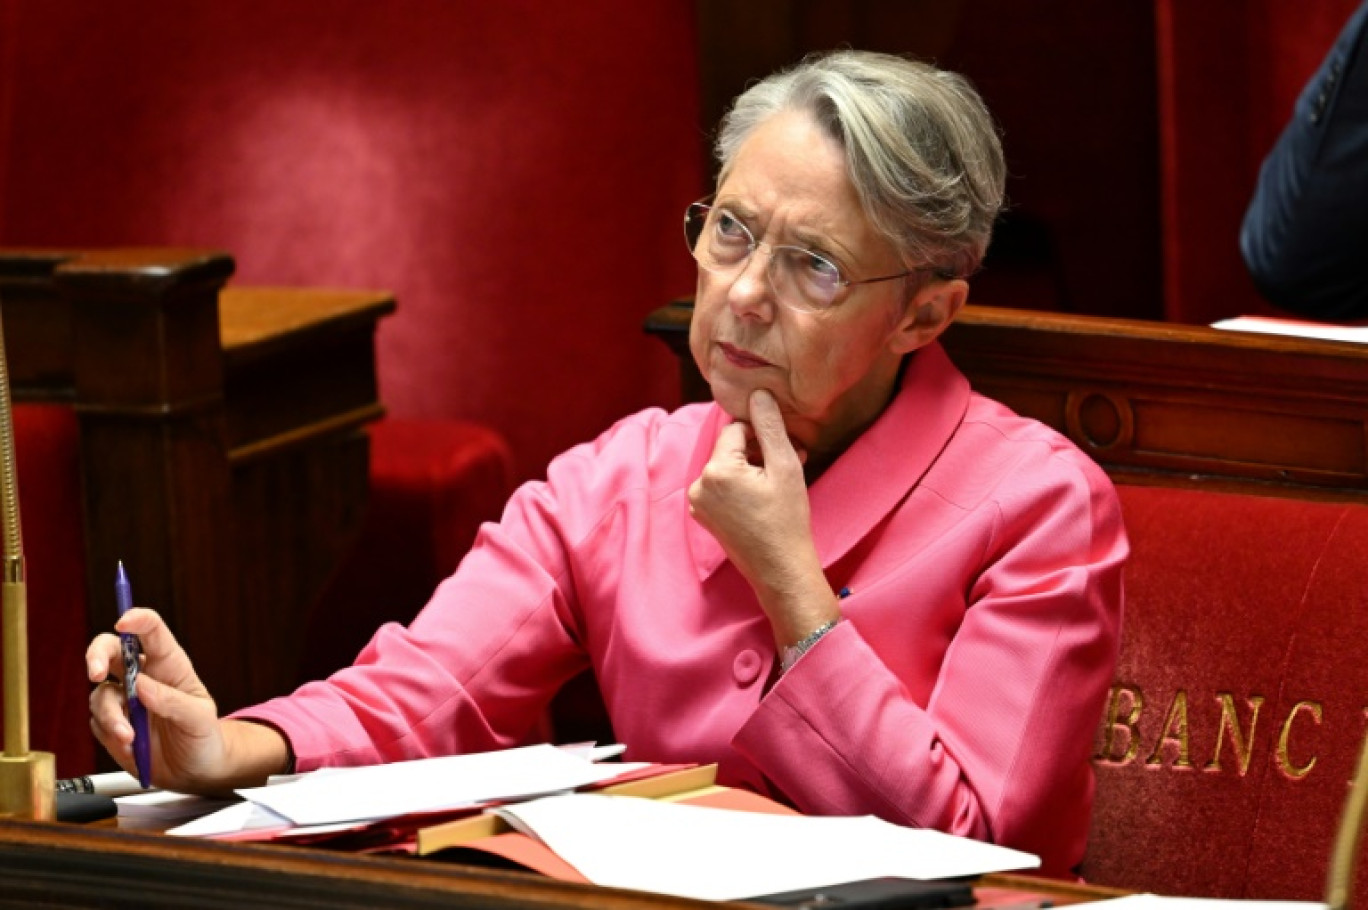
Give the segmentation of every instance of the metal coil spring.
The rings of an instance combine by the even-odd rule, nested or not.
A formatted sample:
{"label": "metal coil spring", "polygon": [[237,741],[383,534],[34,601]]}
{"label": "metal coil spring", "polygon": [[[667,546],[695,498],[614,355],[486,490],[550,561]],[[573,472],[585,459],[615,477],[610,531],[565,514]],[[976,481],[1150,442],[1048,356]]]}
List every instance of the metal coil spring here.
{"label": "metal coil spring", "polygon": [[8,572],[9,563],[21,560],[22,554],[17,476],[15,464],[14,437],[10,396],[10,386],[4,344],[3,320],[0,320],[0,510],[3,521],[3,554]]}

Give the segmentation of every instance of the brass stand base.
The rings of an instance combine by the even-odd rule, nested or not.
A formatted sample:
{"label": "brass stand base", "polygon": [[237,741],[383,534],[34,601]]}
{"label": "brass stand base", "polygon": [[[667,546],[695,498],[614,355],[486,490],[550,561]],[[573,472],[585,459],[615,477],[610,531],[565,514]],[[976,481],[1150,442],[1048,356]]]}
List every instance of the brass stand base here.
{"label": "brass stand base", "polygon": [[55,756],[48,752],[31,752],[22,756],[0,755],[0,818],[7,817],[50,821],[55,819]]}

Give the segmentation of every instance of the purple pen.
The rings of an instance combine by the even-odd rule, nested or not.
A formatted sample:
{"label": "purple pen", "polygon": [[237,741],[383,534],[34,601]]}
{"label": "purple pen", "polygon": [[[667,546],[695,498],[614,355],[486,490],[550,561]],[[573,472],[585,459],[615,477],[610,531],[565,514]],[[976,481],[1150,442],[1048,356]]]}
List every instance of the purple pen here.
{"label": "purple pen", "polygon": [[[124,680],[130,721],[134,731],[133,749],[139,783],[144,788],[150,787],[151,771],[150,738],[147,711],[136,695],[136,681],[140,669],[141,645],[136,635],[120,633],[121,649],[125,676]],[[131,585],[123,565],[120,560],[117,565],[115,590],[119,616],[123,616],[132,606]]]}

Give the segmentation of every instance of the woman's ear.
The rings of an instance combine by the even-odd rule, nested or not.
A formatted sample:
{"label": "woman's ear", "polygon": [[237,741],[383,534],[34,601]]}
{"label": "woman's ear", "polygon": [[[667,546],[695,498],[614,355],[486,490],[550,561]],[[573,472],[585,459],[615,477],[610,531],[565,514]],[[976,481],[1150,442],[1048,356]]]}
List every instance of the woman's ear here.
{"label": "woman's ear", "polygon": [[896,354],[905,354],[931,343],[947,328],[967,302],[968,284],[964,279],[957,278],[948,280],[935,279],[920,288],[907,303],[890,341]]}

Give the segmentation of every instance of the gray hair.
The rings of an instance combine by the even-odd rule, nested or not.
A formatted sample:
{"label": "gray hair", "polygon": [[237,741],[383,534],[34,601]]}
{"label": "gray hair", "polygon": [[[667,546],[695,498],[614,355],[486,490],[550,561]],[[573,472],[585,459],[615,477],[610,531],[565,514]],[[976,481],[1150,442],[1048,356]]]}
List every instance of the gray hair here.
{"label": "gray hair", "polygon": [[715,147],[724,180],[741,145],[759,125],[784,110],[806,111],[846,150],[848,175],[871,222],[895,244],[909,266],[928,266],[943,275],[968,276],[976,270],[988,247],[995,219],[1003,204],[1006,169],[997,128],[977,92],[965,78],[924,63],[888,54],[848,50],[806,57],[800,64],[756,83],[737,98],[722,121]]}

